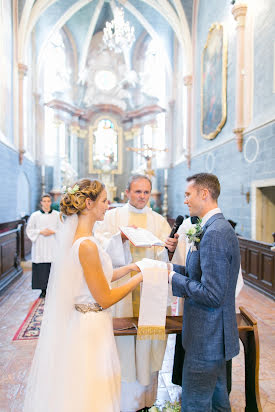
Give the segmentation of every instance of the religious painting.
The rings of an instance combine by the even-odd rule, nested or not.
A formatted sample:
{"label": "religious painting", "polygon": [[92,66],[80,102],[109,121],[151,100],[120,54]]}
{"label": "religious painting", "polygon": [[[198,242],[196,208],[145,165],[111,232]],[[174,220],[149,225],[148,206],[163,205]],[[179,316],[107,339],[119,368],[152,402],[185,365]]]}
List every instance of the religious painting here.
{"label": "religious painting", "polygon": [[215,23],[210,27],[206,44],[202,53],[201,78],[201,133],[203,137],[209,140],[214,139],[221,130],[225,123],[226,119],[226,81],[227,59],[227,48],[223,26],[221,24]]}
{"label": "religious painting", "polygon": [[90,128],[89,139],[89,172],[98,174],[103,173],[112,174],[117,173],[121,173],[121,159],[122,151],[121,142],[122,134],[121,130],[112,119],[105,117],[97,120],[94,126]]}
{"label": "religious painting", "polygon": [[12,93],[11,89],[12,81],[12,21],[11,2],[8,0],[0,0],[0,53],[1,57],[0,74],[0,108],[1,106],[0,115],[0,138],[11,138],[10,134],[11,124],[11,97]]}

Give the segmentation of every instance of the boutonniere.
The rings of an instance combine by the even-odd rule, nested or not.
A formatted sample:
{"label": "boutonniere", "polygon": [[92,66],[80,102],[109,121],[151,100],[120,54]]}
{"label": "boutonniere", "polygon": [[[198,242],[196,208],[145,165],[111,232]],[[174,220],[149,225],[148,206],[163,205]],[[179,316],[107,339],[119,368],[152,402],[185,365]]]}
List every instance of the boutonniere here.
{"label": "boutonniere", "polygon": [[192,225],[190,229],[186,232],[186,237],[188,238],[188,242],[191,243],[193,243],[192,250],[197,250],[196,244],[197,244],[200,242],[201,238],[202,237],[200,237],[203,231],[202,226],[202,219],[198,219],[197,223]]}

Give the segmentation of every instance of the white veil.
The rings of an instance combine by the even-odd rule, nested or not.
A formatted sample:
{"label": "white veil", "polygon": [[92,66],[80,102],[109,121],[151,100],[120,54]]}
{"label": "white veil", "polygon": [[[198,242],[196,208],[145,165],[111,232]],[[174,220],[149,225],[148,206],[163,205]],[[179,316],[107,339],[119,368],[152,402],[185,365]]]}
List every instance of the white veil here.
{"label": "white veil", "polygon": [[73,253],[72,246],[78,222],[78,217],[76,214],[66,218],[57,235],[57,247],[55,260],[52,264],[48,285],[42,324],[40,334],[29,377],[24,406],[24,412],[44,411],[49,412],[51,410],[51,400],[55,398],[54,394],[58,387],[56,383],[62,381],[62,356],[66,343],[66,329],[68,325],[68,320],[74,308],[75,283],[77,275],[76,271],[78,267]]}

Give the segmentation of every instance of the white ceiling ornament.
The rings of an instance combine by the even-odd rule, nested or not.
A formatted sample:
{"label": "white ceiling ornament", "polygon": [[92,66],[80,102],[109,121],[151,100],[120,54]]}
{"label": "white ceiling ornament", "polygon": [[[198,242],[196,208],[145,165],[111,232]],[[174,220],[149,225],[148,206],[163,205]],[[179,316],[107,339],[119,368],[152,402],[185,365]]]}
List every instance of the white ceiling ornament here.
{"label": "white ceiling ornament", "polygon": [[94,80],[97,88],[104,91],[109,91],[113,89],[117,83],[117,79],[115,74],[113,71],[109,70],[97,70],[95,74]]}
{"label": "white ceiling ornament", "polygon": [[87,107],[94,105],[105,104],[111,104],[116,106],[124,111],[133,106],[132,97],[133,88],[139,87],[138,76],[136,72],[128,69],[122,53],[118,54],[108,49],[102,49],[102,33],[98,32],[93,38],[90,47],[88,63],[85,69],[81,74],[80,81],[86,87],[84,102]]}
{"label": "white ceiling ornament", "polygon": [[114,10],[114,19],[110,22],[106,22],[106,26],[103,30],[104,34],[103,39],[104,44],[111,50],[114,50],[115,53],[120,53],[130,48],[135,40],[134,27],[130,26],[129,22],[124,20],[124,9],[116,7]]}

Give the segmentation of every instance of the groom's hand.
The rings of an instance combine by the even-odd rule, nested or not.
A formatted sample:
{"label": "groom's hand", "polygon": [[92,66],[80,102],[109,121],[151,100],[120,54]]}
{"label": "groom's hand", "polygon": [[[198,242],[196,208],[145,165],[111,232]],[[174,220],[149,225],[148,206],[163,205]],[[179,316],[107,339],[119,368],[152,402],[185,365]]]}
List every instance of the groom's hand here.
{"label": "groom's hand", "polygon": [[168,237],[165,241],[165,245],[168,249],[169,252],[173,253],[175,250],[177,246],[178,242],[179,234],[176,233],[174,236],[174,238]]}

